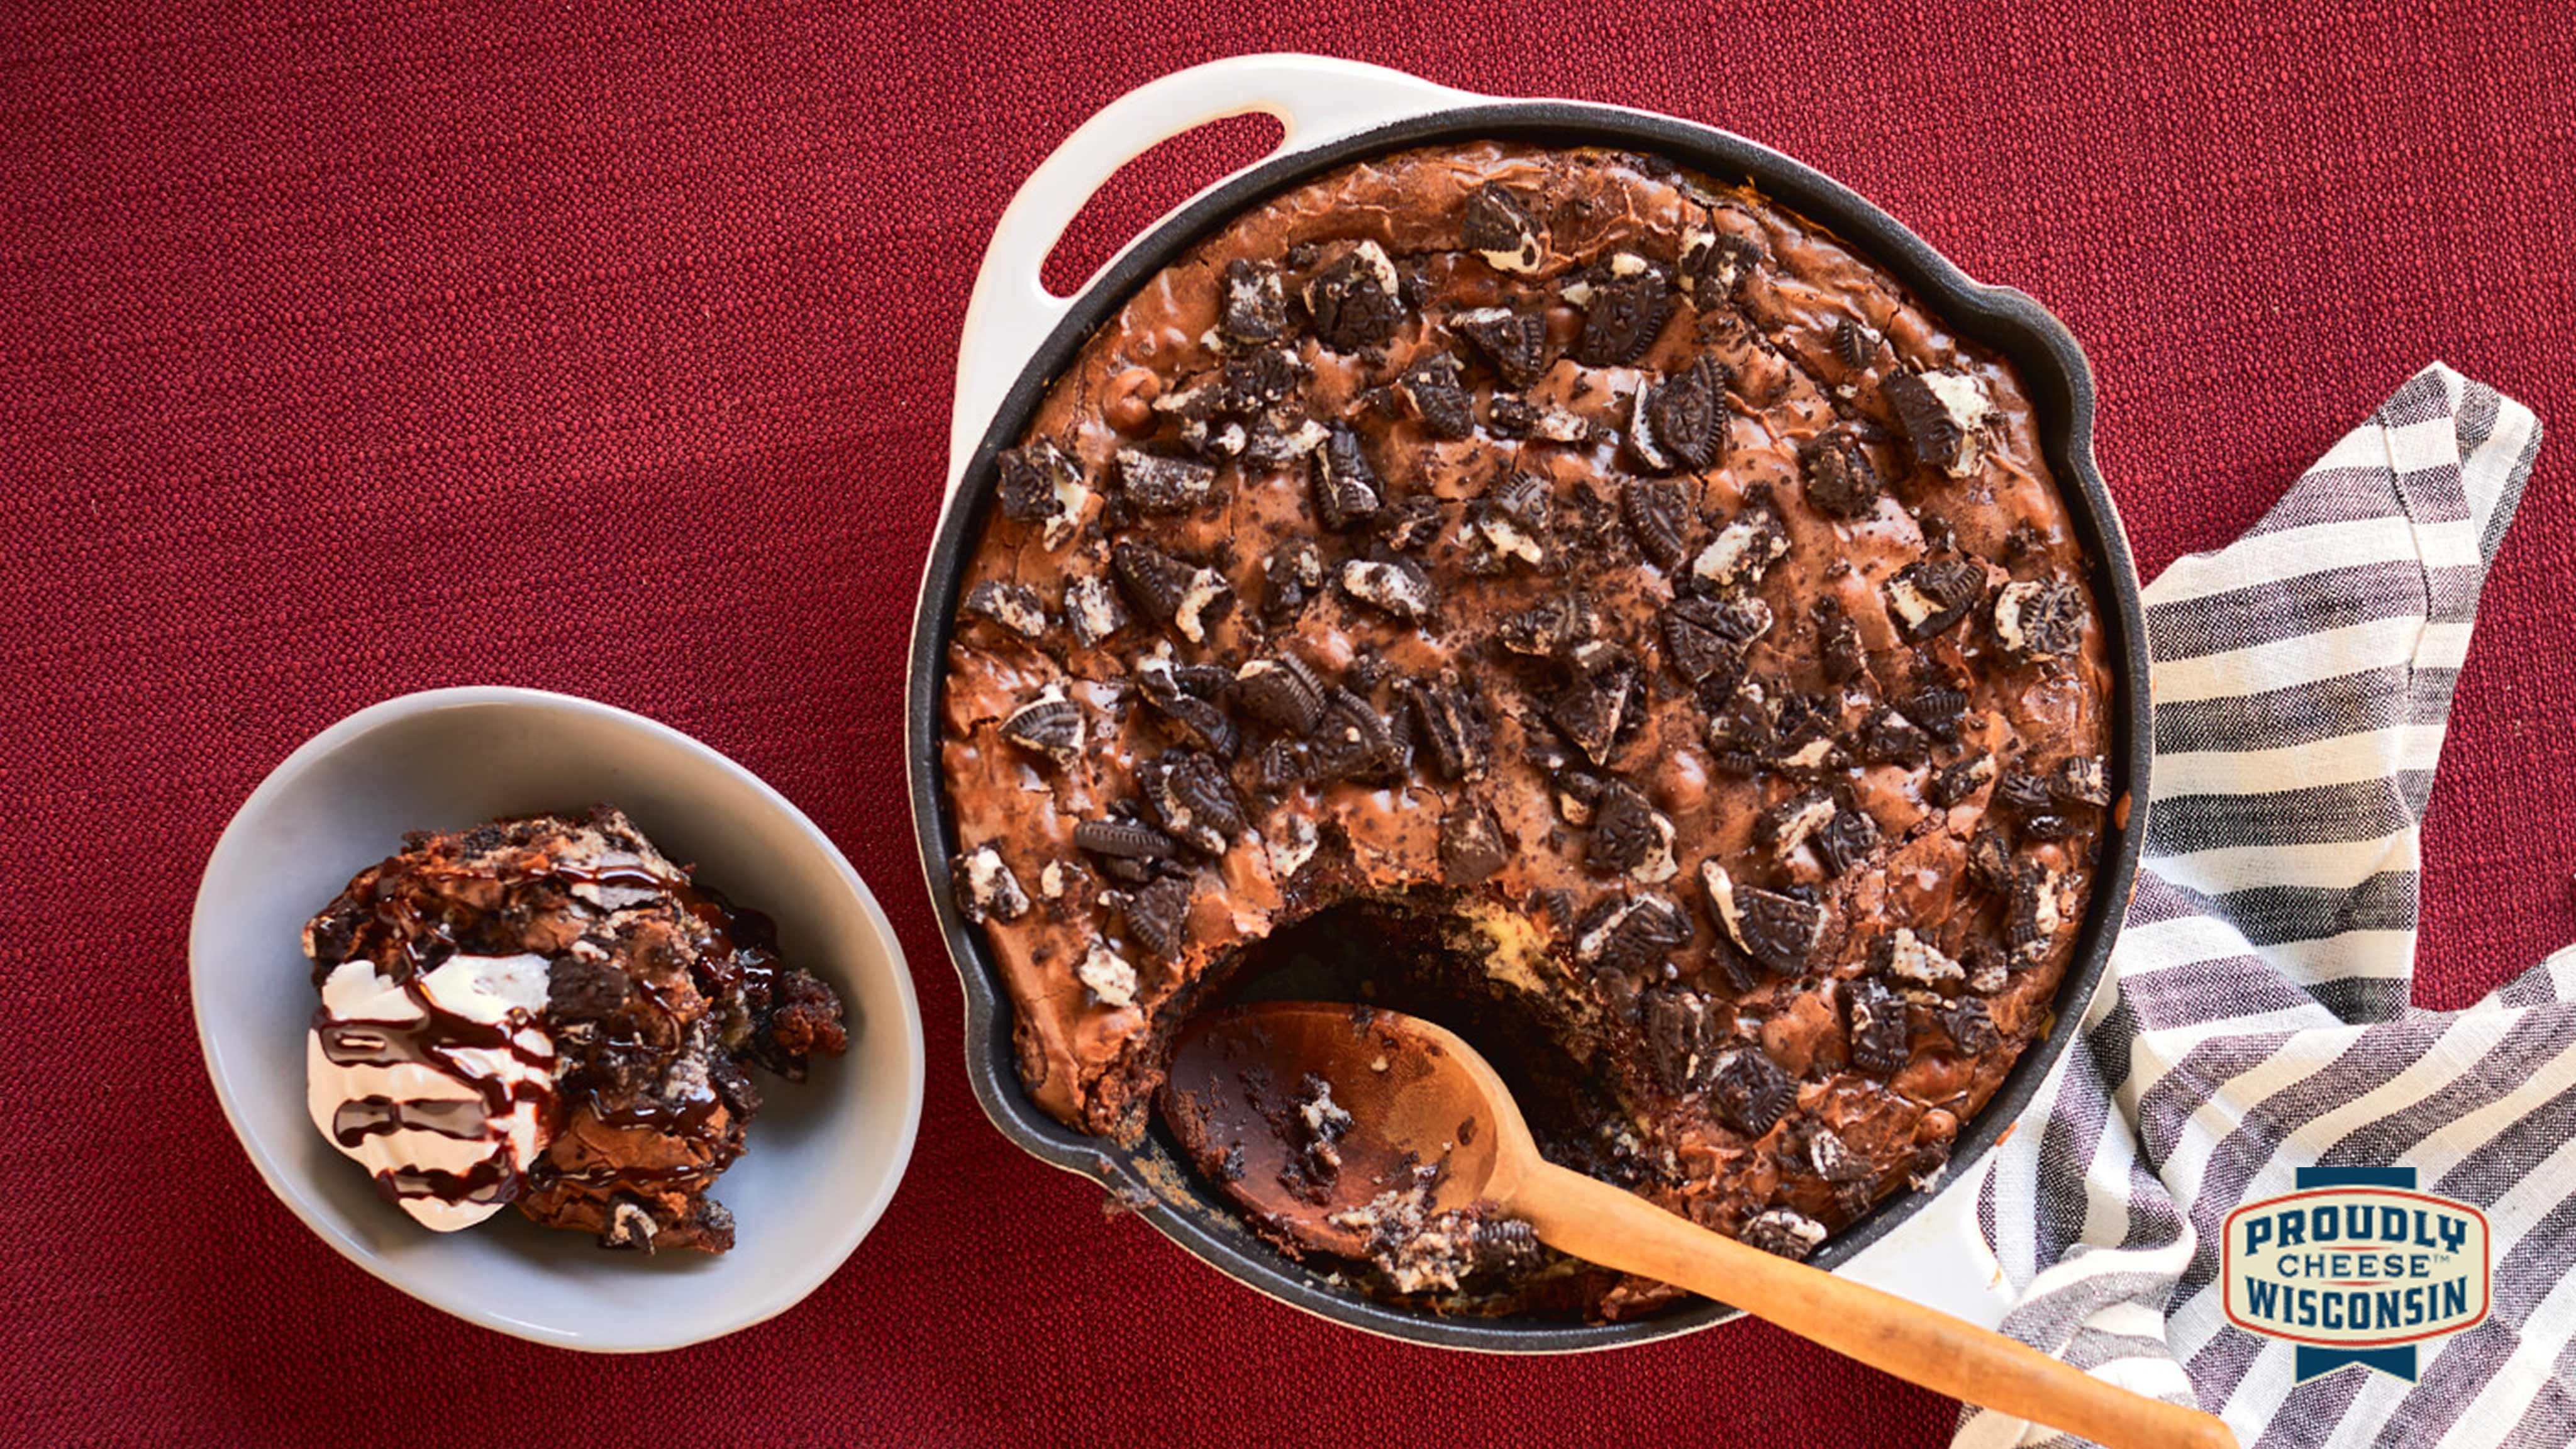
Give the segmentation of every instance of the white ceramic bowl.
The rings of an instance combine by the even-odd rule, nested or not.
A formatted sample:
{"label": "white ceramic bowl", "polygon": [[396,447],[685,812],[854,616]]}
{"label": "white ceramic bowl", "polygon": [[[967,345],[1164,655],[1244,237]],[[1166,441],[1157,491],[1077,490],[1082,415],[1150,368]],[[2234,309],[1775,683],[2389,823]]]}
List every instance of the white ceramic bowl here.
{"label": "white ceramic bowl", "polygon": [[[214,1088],[252,1163],[283,1202],[331,1246],[378,1278],[459,1318],[530,1340],[593,1352],[669,1349],[733,1332],[794,1306],[846,1260],[890,1200],[912,1149],[923,1097],[924,1043],[907,965],[878,905],[844,857],[800,811],[747,770],[699,742],[639,715],[568,696],[508,688],[454,688],[399,697],[343,719],[294,752],[250,796],[217,843],[202,879],[189,941],[195,1017]],[[456,1234],[431,1233],[379,1198],[363,1169],[328,1145],[305,1115],[304,1035],[316,998],[298,940],[302,924],[362,868],[396,851],[405,830],[465,827],[496,816],[582,809],[597,802],[621,806],[657,846],[735,900],[776,919],[784,955],[831,983],[848,1007],[853,1041],[845,1058],[820,1061],[802,1086],[757,1074],[766,1105],[751,1127],[747,1152],[715,1188],[738,1222],[738,1246],[723,1255],[606,1252],[584,1235],[540,1229],[512,1211]]]}

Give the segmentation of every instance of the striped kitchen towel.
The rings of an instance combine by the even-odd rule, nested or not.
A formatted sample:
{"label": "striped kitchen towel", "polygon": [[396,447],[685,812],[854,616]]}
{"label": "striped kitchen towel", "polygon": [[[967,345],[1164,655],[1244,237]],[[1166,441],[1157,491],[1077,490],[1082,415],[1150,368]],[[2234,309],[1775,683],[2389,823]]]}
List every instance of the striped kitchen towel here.
{"label": "striped kitchen towel", "polygon": [[[2259,525],[2226,549],[2176,561],[2145,592],[2155,663],[2156,793],[2138,891],[2082,1040],[1997,1153],[1979,1202],[1980,1225],[2018,1295],[2003,1328],[2108,1379],[2222,1414],[2245,1445],[2567,1446],[2576,1436],[2576,1080],[2576,948],[2564,950],[2468,1010],[2438,1014],[2409,1005],[2417,920],[2419,827],[2482,583],[2537,451],[2541,430],[2529,410],[2437,363],[2411,379],[2309,470]],[[2423,1347],[2416,1382],[2354,1366],[2298,1382],[2294,1345],[2230,1326],[2222,1308],[2221,1224],[2234,1207],[2289,1191],[2301,1166],[2413,1167],[2421,1189],[2475,1205],[2492,1223],[2492,1312],[2480,1326]],[[1964,1410],[1954,1449],[2071,1442],[2003,1415]]]}

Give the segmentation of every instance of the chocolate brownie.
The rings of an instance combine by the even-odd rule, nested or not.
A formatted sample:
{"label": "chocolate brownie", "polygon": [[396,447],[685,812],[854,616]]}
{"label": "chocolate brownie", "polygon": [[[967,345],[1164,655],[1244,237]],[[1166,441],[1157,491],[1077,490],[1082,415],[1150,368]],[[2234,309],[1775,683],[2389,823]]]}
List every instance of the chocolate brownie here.
{"label": "chocolate brownie", "polygon": [[372,1171],[381,1192],[430,1228],[454,1231],[512,1204],[538,1224],[590,1233],[608,1247],[723,1251],[734,1244],[733,1216],[708,1193],[741,1153],[762,1097],[749,1068],[801,1081],[811,1057],[840,1055],[848,1041],[839,1000],[824,982],[781,959],[769,918],[732,904],[660,854],[619,811],[602,807],[581,818],[539,816],[407,837],[404,851],[362,872],[306,926],[303,944],[324,1003],[315,1015],[308,1067],[316,1127]]}
{"label": "chocolate brownie", "polygon": [[[1377,959],[1363,994],[1400,996],[1432,974],[1474,983],[1487,1013],[1534,1024],[1576,1078],[1590,1136],[1549,1149],[1725,1232],[1801,1255],[1882,1197],[1940,1174],[1952,1140],[2041,1031],[2087,906],[2106,825],[2113,684],[2084,549],[2040,448],[2031,399],[2005,359],[1957,335],[1876,263],[1766,197],[1633,154],[1483,142],[1356,163],[1248,210],[1146,283],[1085,345],[1000,462],[996,499],[967,560],[944,694],[942,761],[959,841],[956,881],[1014,996],[1020,1071],[1045,1110],[1094,1134],[1136,1137],[1176,1023],[1240,984],[1274,933],[1323,921],[1362,935]],[[1670,1291],[1636,1281],[1588,1291],[1585,1312],[1636,1313]]]}

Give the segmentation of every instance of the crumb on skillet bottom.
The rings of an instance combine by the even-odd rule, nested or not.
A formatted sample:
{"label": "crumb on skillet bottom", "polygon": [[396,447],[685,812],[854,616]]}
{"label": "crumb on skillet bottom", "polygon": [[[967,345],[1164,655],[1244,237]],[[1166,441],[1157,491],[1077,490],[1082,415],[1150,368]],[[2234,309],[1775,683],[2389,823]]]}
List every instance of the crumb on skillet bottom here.
{"label": "crumb on skillet bottom", "polygon": [[[1376,974],[1391,996],[1446,986],[1444,1024],[1519,1021],[1501,1054],[1577,1065],[1523,1101],[1553,1153],[1722,1231],[1801,1255],[1891,1192],[1938,1176],[1955,1136],[2039,1033],[2076,942],[2105,830],[2112,681],[2082,545],[2040,453],[2032,405],[2006,362],[1953,334],[1879,267],[1767,200],[1632,154],[1480,143],[1359,162],[1248,210],[1144,285],[1054,383],[1002,476],[963,579],[943,701],[942,763],[961,846],[955,881],[1012,991],[1021,1076],[1039,1105],[1080,1129],[1136,1141],[1174,1028],[1256,970],[1243,959],[1313,917],[1362,941],[1427,943]],[[1663,1286],[1514,1259],[1452,1307],[1630,1317],[1671,1299]]]}

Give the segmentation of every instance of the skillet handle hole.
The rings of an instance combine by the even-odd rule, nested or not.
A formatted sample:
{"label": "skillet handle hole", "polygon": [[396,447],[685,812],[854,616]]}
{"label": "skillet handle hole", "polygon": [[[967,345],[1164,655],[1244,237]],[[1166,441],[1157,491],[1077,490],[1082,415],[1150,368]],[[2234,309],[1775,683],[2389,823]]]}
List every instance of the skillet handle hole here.
{"label": "skillet handle hole", "polygon": [[1041,269],[1040,282],[1051,295],[1069,298],[1132,238],[1173,207],[1217,179],[1260,160],[1278,147],[1285,135],[1281,122],[1271,115],[1255,112],[1220,119],[1168,138],[1124,164],[1088,201],[1065,229]]}

